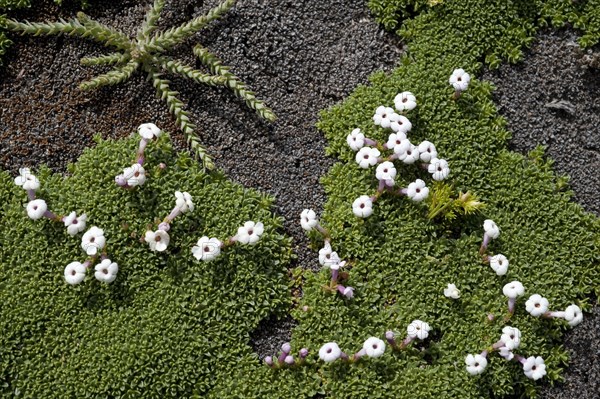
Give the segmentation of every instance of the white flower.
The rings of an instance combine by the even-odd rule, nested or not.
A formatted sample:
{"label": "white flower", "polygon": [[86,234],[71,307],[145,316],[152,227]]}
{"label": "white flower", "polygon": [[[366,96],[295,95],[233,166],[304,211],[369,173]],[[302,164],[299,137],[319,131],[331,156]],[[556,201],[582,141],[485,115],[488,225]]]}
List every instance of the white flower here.
{"label": "white flower", "polygon": [[357,151],[361,149],[364,145],[365,140],[365,136],[361,131],[359,128],[355,128],[347,137],[347,142],[349,146],[350,146],[352,150]]}
{"label": "white flower", "polygon": [[416,98],[411,92],[405,91],[407,92],[398,93],[394,99],[394,104],[397,111],[401,111],[410,110],[414,109],[417,105]]}
{"label": "white flower", "polygon": [[391,124],[393,118],[397,115],[391,107],[379,106],[376,110],[373,119],[374,123],[384,128],[389,128]]}
{"label": "white flower", "polygon": [[505,296],[511,299],[515,299],[519,296],[523,295],[525,290],[523,285],[518,281],[513,281],[513,282],[506,284],[503,288],[503,292]]}
{"label": "white flower", "polygon": [[264,231],[264,225],[260,222],[246,221],[243,226],[239,227],[236,236],[238,241],[243,244],[248,244],[255,245],[259,240]]}
{"label": "white flower", "polygon": [[442,159],[432,158],[428,167],[428,172],[432,174],[432,178],[437,181],[443,180],[449,175],[450,171],[447,160]]}
{"label": "white flower", "polygon": [[45,212],[47,211],[47,205],[45,201],[41,199],[37,199],[29,202],[27,206],[27,211],[28,217],[33,220],[37,220],[43,217]]}
{"label": "white flower", "polygon": [[68,216],[64,217],[63,221],[69,235],[75,235],[81,231],[85,230],[87,217],[85,213],[77,217],[76,212],[71,212]]}
{"label": "white flower", "polygon": [[333,268],[338,267],[339,270],[340,259],[337,253],[333,251],[329,242],[326,242],[323,248],[319,250],[319,262],[321,265],[330,267],[333,266]]}
{"label": "white flower", "polygon": [[493,220],[488,219],[486,220],[485,220],[483,225],[484,229],[484,234],[490,238],[491,239],[496,239],[498,238],[500,234],[500,230],[496,224]]}
{"label": "white flower", "polygon": [[349,299],[352,299],[354,295],[354,288],[349,286],[347,287],[345,287],[343,293],[341,293]]}
{"label": "white flower", "polygon": [[403,161],[406,164],[412,164],[419,160],[420,156],[420,155],[419,151],[417,147],[411,144],[406,148],[404,152],[396,154],[398,155],[398,159]]}
{"label": "white flower", "polygon": [[420,155],[420,159],[424,162],[430,162],[432,159],[437,158],[437,151],[433,143],[432,143],[428,141],[424,141],[419,144],[418,148]]}
{"label": "white flower", "polygon": [[187,192],[183,192],[177,191],[175,192],[176,200],[176,207],[178,207],[182,213],[184,213],[188,211],[193,211],[194,209],[194,205],[192,201],[192,196]]}
{"label": "white flower", "polygon": [[21,186],[26,190],[36,190],[40,187],[40,183],[36,176],[32,174],[29,168],[20,168],[19,173],[20,175],[15,178],[14,181],[16,185]]}
{"label": "white flower", "polygon": [[527,377],[534,380],[537,380],[541,378],[546,375],[545,364],[543,358],[539,356],[534,358],[533,356],[526,359],[526,361],[523,365],[524,372]]}
{"label": "white flower", "polygon": [[453,86],[456,91],[465,91],[468,87],[470,80],[470,75],[462,69],[455,69],[449,79],[449,83]]}
{"label": "white flower", "polygon": [[565,320],[567,321],[570,326],[575,326],[581,323],[583,319],[583,315],[581,309],[576,305],[571,305],[566,308],[565,313]]}
{"label": "white flower", "polygon": [[428,323],[424,322],[420,320],[414,320],[407,328],[407,333],[410,338],[417,338],[423,340],[427,338],[428,334],[431,329]]}
{"label": "white flower", "polygon": [[542,315],[548,311],[549,305],[549,301],[545,298],[538,294],[533,294],[526,302],[526,308],[527,312],[533,316],[538,317]]}
{"label": "white flower", "polygon": [[508,326],[503,328],[501,337],[500,339],[508,349],[512,350],[518,348],[520,344],[521,334],[519,329]]}
{"label": "white flower", "polygon": [[509,262],[507,258],[503,255],[499,254],[494,256],[490,257],[490,264],[491,268],[495,271],[498,276],[502,276],[506,274],[509,266]]}
{"label": "white flower", "polygon": [[376,337],[370,337],[365,341],[363,345],[363,349],[367,356],[376,358],[384,354],[385,350],[385,342],[380,339]]}
{"label": "white flower", "polygon": [[206,261],[210,261],[216,259],[220,255],[222,242],[215,238],[210,238],[206,236],[202,236],[198,241],[196,246],[193,246],[192,251],[193,256],[198,260]]}
{"label": "white flower", "polygon": [[412,129],[412,125],[408,118],[402,115],[394,114],[391,118],[391,122],[390,126],[393,131],[397,133],[402,132],[402,133],[406,133],[410,131]]}
{"label": "white flower", "polygon": [[325,362],[332,362],[336,360],[341,356],[342,352],[337,343],[333,342],[329,342],[322,346],[319,351],[319,358]]}
{"label": "white flower", "polygon": [[425,182],[418,178],[415,182],[410,183],[407,189],[407,195],[412,201],[419,202],[428,197],[429,191],[425,184]]}
{"label": "white flower", "polygon": [[484,371],[487,366],[487,359],[479,354],[474,355],[468,354],[465,360],[467,371],[472,375],[476,375],[480,374]]}
{"label": "white flower", "polygon": [[389,134],[388,140],[386,144],[387,148],[393,150],[395,154],[400,154],[405,152],[409,148],[411,143],[407,138],[405,134],[401,132],[396,133]]}
{"label": "white flower", "polygon": [[448,284],[447,288],[445,289],[444,290],[444,295],[449,298],[456,299],[458,299],[460,296],[460,292],[457,288],[455,284]]}
{"label": "white flower", "polygon": [[86,266],[79,262],[72,262],[65,267],[64,274],[65,279],[68,284],[75,285],[80,283],[84,280],[86,271]]}
{"label": "white flower", "polygon": [[127,185],[132,187],[144,184],[146,179],[145,170],[140,164],[136,163],[129,167],[124,169],[123,175],[127,182]]}
{"label": "white flower", "polygon": [[118,263],[113,262],[109,259],[105,259],[100,263],[95,266],[95,273],[94,275],[96,279],[102,282],[109,283],[113,282],[116,278],[118,270]]}
{"label": "white flower", "polygon": [[371,199],[368,195],[362,195],[353,202],[352,206],[354,214],[358,217],[365,218],[371,215],[373,211],[372,206],[373,208],[373,203]]}
{"label": "white flower", "polygon": [[170,241],[170,238],[167,232],[160,229],[154,232],[150,231],[146,231],[144,239],[149,245],[151,250],[161,252],[166,250]]}
{"label": "white flower", "polygon": [[380,157],[380,152],[378,149],[369,147],[362,147],[357,153],[355,159],[361,168],[366,169],[370,166],[376,165],[379,155]]}
{"label": "white flower", "polygon": [[82,242],[81,246],[84,251],[90,256],[96,255],[98,252],[104,248],[106,242],[103,230],[93,225],[82,237]]}
{"label": "white flower", "polygon": [[153,139],[154,137],[158,138],[160,136],[161,132],[161,131],[155,124],[151,123],[143,123],[145,124],[141,124],[138,128],[138,132],[142,138],[149,140]]}
{"label": "white flower", "polygon": [[313,209],[304,209],[301,214],[301,220],[300,220],[302,228],[307,231],[310,231],[318,225],[318,222],[316,214]]}
{"label": "white flower", "polygon": [[[340,259],[336,252],[332,252],[333,258],[335,258],[335,262],[334,262],[329,265],[330,269],[334,270],[338,270],[346,265],[346,261],[340,261]],[[346,294],[344,293],[343,293],[344,295]]]}
{"label": "white flower", "polygon": [[381,180],[386,181],[393,180],[396,176],[397,172],[393,163],[388,161],[385,161],[377,166],[376,171],[376,178],[381,181]]}
{"label": "white flower", "polygon": [[500,348],[499,349],[499,355],[505,359],[510,361],[511,360],[514,358],[514,353],[508,348],[504,346]]}

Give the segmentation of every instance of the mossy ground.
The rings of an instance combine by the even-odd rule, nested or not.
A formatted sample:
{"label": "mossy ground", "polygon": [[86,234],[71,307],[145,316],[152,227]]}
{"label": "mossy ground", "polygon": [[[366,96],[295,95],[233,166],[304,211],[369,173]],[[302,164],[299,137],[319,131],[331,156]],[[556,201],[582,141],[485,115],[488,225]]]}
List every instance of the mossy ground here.
{"label": "mossy ground", "polygon": [[[571,194],[538,149],[525,157],[506,150],[509,135],[491,100],[491,85],[476,80],[457,102],[450,99],[452,91],[446,80],[454,68],[461,67],[476,75],[483,61],[493,65],[505,59],[516,61],[542,21],[544,2],[447,1],[432,7],[423,2],[385,1],[389,21],[403,15],[399,32],[409,44],[409,52],[396,72],[373,75],[371,86],[360,88],[342,104],[324,113],[320,125],[330,142],[329,153],[340,160],[322,181],[329,196],[322,222],[331,232],[334,249],[353,262],[348,281],[357,291],[352,302],[321,290],[329,278],[328,271],[303,273],[303,297],[293,314],[299,322],[291,341],[295,352],[304,345],[312,351],[305,367],[273,371],[261,365],[246,345],[248,332],[268,313],[283,310],[290,300],[283,274],[288,242],[273,231],[279,222],[268,214],[269,200],[247,192],[223,179],[202,175],[186,155],[177,163],[169,151],[163,152],[177,167],[138,192],[157,193],[148,198],[113,188],[111,177],[130,161],[136,145],[103,142],[94,151],[88,151],[68,179],[41,173],[44,190],[41,194],[57,211],[86,210],[107,232],[110,248],[124,259],[115,287],[103,287],[91,280],[74,290],[62,281],[63,266],[83,254],[77,242],[66,235],[62,226],[28,221],[22,208],[24,194],[5,173],[0,184],[2,316],[2,374],[7,394],[19,387],[25,396],[64,397],[63,392],[84,396],[192,396],[240,398],[263,397],[313,397],[317,392],[331,398],[498,397],[519,391],[534,397],[536,384],[524,377],[520,366],[491,354],[489,367],[481,377],[469,377],[464,368],[464,355],[479,352],[499,338],[507,305],[501,286],[516,278],[525,284],[526,296],[537,292],[547,297],[555,310],[574,302],[587,307],[586,295],[598,289],[598,221],[570,201]],[[401,198],[384,198],[376,204],[375,213],[365,221],[354,218],[350,204],[358,195],[375,192],[374,172],[358,169],[345,142],[346,135],[357,126],[381,141],[389,133],[372,125],[371,117],[378,104],[390,105],[396,93],[410,89],[417,97],[420,106],[408,115],[414,127],[409,136],[414,143],[426,139],[435,143],[441,156],[449,160],[452,171],[448,181],[457,189],[474,191],[487,205],[484,213],[445,224],[428,221],[426,204],[415,204]],[[353,365],[339,363],[324,365],[317,361],[316,351],[324,343],[335,339],[348,354],[359,350],[364,339],[390,329],[402,332],[415,317],[426,321],[434,328],[429,339],[401,353],[388,352],[380,359],[365,359]],[[244,249],[219,264],[199,264],[183,254],[201,234],[231,231],[244,220],[261,216],[270,228],[267,240],[256,248]],[[564,321],[536,319],[526,314],[522,297],[509,324],[524,332],[520,354],[544,356],[549,369],[547,379],[558,380],[566,357],[560,345]],[[182,249],[169,257],[153,254],[129,234],[167,212],[177,187],[207,200],[202,209],[175,221],[173,249]],[[498,277],[478,256],[484,217],[496,220],[503,235],[489,247],[492,253],[504,253],[511,261],[508,276]],[[430,183],[429,176],[414,166],[400,166],[400,185],[420,177]],[[463,295],[455,302],[442,296],[446,283],[456,283]],[[485,321],[490,311],[498,317],[492,324]],[[383,12],[371,1],[374,12],[382,18]],[[122,232],[122,219],[133,224]],[[154,165],[162,155],[147,160]]]}
{"label": "mossy ground", "polygon": [[[65,214],[72,210],[88,213],[88,226],[97,225],[105,231],[108,256],[119,265],[118,279],[110,285],[99,284],[91,273],[81,285],[75,287],[65,284],[62,272],[67,263],[86,258],[80,247],[81,236],[70,237],[62,224],[47,220],[31,221],[26,216],[23,204],[26,200],[24,191],[13,184],[7,173],[1,173],[0,250],[2,287],[0,291],[1,375],[4,395],[19,394],[23,397],[188,397],[193,393],[204,394],[236,364],[259,368],[248,344],[250,332],[270,313],[284,311],[289,304],[285,267],[290,257],[290,241],[276,232],[282,222],[269,211],[273,199],[242,188],[218,174],[206,175],[187,153],[175,156],[166,137],[149,145],[145,167],[150,175],[145,185],[132,191],[120,189],[114,185],[114,176],[132,161],[138,140],[134,138],[120,142],[102,141],[92,150],[86,150],[67,178],[39,170],[42,187],[37,193],[56,214]],[[235,246],[213,263],[198,262],[191,256],[191,248],[201,235],[216,236],[223,240],[247,220],[261,220],[265,225],[265,235],[257,246]],[[196,204],[194,212],[180,216],[172,223],[170,248],[164,253],[153,253],[141,239],[148,225],[167,215],[173,207],[175,190],[190,191]],[[161,162],[168,166],[163,171],[157,167]]]}

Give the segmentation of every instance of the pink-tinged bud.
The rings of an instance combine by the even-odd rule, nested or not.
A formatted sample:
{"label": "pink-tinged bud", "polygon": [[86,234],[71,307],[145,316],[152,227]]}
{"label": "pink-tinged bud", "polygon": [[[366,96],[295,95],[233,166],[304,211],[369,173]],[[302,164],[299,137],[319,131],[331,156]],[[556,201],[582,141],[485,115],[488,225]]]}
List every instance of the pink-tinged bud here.
{"label": "pink-tinged bud", "polygon": [[159,223],[158,230],[162,230],[166,232],[168,232],[170,229],[170,224],[165,222]]}
{"label": "pink-tinged bud", "polygon": [[295,360],[294,360],[293,356],[289,355],[287,356],[286,356],[284,360],[285,364],[290,365],[290,366],[295,364]]}
{"label": "pink-tinged bud", "polygon": [[299,353],[299,357],[302,359],[305,359],[308,355],[308,349],[306,348],[302,348]]}
{"label": "pink-tinged bud", "polygon": [[284,343],[281,348],[282,352],[289,354],[291,351],[291,347],[290,343]]}
{"label": "pink-tinged bud", "polygon": [[302,309],[304,312],[308,312],[309,308],[307,305],[304,305],[302,308]]}
{"label": "pink-tinged bud", "polygon": [[166,164],[161,162],[159,165],[159,168],[162,170],[166,169],[167,165]]}
{"label": "pink-tinged bud", "polygon": [[271,356],[268,356],[264,358],[264,362],[270,367],[272,367],[274,366],[273,359]]}
{"label": "pink-tinged bud", "polygon": [[115,183],[119,186],[123,187],[127,185],[127,180],[123,175],[119,175],[115,177]]}

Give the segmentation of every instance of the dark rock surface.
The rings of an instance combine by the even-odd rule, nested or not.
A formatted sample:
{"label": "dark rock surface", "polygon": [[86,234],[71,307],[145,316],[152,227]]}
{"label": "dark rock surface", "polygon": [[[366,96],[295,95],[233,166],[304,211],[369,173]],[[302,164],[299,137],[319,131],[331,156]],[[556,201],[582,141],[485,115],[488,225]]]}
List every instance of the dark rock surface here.
{"label": "dark rock surface", "polygon": [[[515,151],[525,153],[541,144],[547,147],[547,155],[555,161],[554,168],[560,174],[567,174],[571,177],[570,184],[575,194],[574,199],[588,211],[600,216],[600,176],[598,172],[600,165],[600,70],[588,67],[576,42],[575,33],[568,31],[541,33],[522,62],[516,65],[503,64],[498,70],[485,72],[483,78],[492,81],[497,88],[493,96],[500,112],[507,120],[507,128],[514,134],[509,146]],[[540,398],[600,398],[600,308],[596,305],[591,313],[585,313],[584,322],[566,334],[565,345],[571,356],[569,368],[564,375],[566,383],[551,387],[545,387],[540,394]],[[591,302],[596,303],[595,297]]]}

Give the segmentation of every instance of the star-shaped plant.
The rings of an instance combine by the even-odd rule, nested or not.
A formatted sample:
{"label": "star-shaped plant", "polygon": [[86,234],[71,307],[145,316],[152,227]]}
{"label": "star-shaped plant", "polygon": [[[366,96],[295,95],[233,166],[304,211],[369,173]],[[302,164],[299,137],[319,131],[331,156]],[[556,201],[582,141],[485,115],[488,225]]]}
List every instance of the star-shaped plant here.
{"label": "star-shaped plant", "polygon": [[210,69],[210,75],[195,69],[178,60],[169,57],[165,53],[188,38],[232,8],[237,0],[225,0],[206,14],[195,18],[175,28],[159,32],[154,32],[165,2],[164,0],[155,0],[134,40],[121,32],[93,20],[80,11],[76,18],[66,21],[36,23],[0,18],[0,26],[12,31],[35,35],[52,35],[69,34],[92,39],[108,47],[116,48],[115,52],[97,57],[81,58],[82,65],[114,65],[115,69],[80,84],[80,89],[89,90],[126,81],[135,72],[140,69],[146,73],[156,89],[159,96],[165,100],[195,154],[201,158],[205,167],[211,170],[214,166],[211,158],[206,152],[195,131],[196,127],[190,120],[181,100],[177,98],[178,92],[171,90],[168,81],[161,76],[164,71],[184,76],[197,82],[213,86],[225,86],[230,88],[264,119],[274,121],[276,117],[272,111],[260,100],[214,55],[199,44],[194,47],[193,51],[200,61]]}

